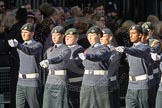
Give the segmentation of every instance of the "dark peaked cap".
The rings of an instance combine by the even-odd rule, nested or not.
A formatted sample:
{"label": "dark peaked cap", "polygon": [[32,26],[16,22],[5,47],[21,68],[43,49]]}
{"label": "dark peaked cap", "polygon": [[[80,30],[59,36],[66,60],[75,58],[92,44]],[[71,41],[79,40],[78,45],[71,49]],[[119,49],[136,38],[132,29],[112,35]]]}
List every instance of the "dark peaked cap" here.
{"label": "dark peaked cap", "polygon": [[108,28],[104,28],[103,30],[102,28],[102,33],[105,34],[113,35],[112,31]]}
{"label": "dark peaked cap", "polygon": [[144,22],[146,23],[142,24],[142,28],[147,29],[149,29],[153,30],[154,28],[152,23],[150,22]]}
{"label": "dark peaked cap", "polygon": [[101,34],[102,35],[103,34],[99,27],[97,26],[93,26],[89,28],[86,34],[92,33]]}
{"label": "dark peaked cap", "polygon": [[35,28],[34,24],[30,23],[28,23],[24,24],[21,28],[21,30],[26,30],[32,32],[36,31],[35,30]]}
{"label": "dark peaked cap", "polygon": [[65,32],[65,30],[63,26],[58,26],[54,27],[51,31],[51,35],[53,33],[59,33],[64,34]]}
{"label": "dark peaked cap", "polygon": [[129,31],[134,29],[135,30],[136,30],[141,33],[143,34],[143,30],[141,26],[139,25],[132,25],[129,29]]}
{"label": "dark peaked cap", "polygon": [[76,28],[70,28],[66,30],[65,35],[78,35],[78,32]]}

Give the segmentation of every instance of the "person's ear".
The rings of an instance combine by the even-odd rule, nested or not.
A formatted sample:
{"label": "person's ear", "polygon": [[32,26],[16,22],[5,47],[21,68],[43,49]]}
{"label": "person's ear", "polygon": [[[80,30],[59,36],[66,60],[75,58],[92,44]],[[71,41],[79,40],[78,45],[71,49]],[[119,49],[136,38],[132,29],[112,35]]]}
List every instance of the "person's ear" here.
{"label": "person's ear", "polygon": [[113,41],[112,40],[112,36],[109,36],[109,42]]}
{"label": "person's ear", "polygon": [[139,34],[140,40],[142,38],[143,34],[141,33]]}

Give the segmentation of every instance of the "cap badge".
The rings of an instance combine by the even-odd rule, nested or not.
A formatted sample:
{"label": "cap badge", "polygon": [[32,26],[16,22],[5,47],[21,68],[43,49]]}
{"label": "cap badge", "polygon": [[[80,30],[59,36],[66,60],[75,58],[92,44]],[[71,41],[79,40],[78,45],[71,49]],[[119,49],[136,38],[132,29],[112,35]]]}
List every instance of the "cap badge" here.
{"label": "cap badge", "polygon": [[148,29],[149,28],[148,25],[145,25],[145,28]]}
{"label": "cap badge", "polygon": [[93,33],[96,31],[94,29],[90,31]]}
{"label": "cap badge", "polygon": [[57,30],[54,30],[54,33],[57,33]]}
{"label": "cap badge", "polygon": [[70,35],[74,34],[72,33],[74,32],[69,32]]}
{"label": "cap badge", "polygon": [[24,26],[24,30],[28,29],[27,25],[25,28]]}

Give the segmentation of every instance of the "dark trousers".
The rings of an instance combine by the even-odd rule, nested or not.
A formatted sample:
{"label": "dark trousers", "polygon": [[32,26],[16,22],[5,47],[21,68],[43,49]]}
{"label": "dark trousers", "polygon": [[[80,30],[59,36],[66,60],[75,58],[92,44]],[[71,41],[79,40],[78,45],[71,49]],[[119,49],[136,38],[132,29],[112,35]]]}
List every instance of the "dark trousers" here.
{"label": "dark trousers", "polygon": [[155,92],[157,93],[159,86],[159,85],[161,78],[161,72],[157,72],[159,73],[154,74],[155,83],[155,87],[156,91]]}
{"label": "dark trousers", "polygon": [[158,91],[157,93],[156,100],[156,108],[162,108],[162,91]]}
{"label": "dark trousers", "polygon": [[72,108],[79,108],[80,104],[80,94],[81,82],[74,82],[76,83],[72,82],[74,83],[69,83],[68,87],[69,99],[69,105],[70,103],[69,107]]}
{"label": "dark trousers", "polygon": [[101,86],[95,87],[97,86],[85,86],[85,85],[81,87],[80,96],[80,108],[110,108],[110,104],[109,97],[108,88],[106,85],[105,87]]}
{"label": "dark trousers", "polygon": [[16,108],[25,108],[25,106],[26,102],[27,102],[30,108],[40,108],[39,101],[39,92],[38,87],[33,87],[19,86],[18,84],[17,88],[16,97]]}
{"label": "dark trousers", "polygon": [[120,108],[120,96],[119,89],[112,89],[114,90],[109,90],[109,92],[110,104],[111,108]]}
{"label": "dark trousers", "polygon": [[68,103],[68,96],[67,89],[65,85],[56,85],[46,84],[45,87],[44,91],[43,104],[43,108],[69,108]]}
{"label": "dark trousers", "polygon": [[149,108],[148,95],[148,89],[136,89],[138,90],[134,89],[129,89],[127,90],[126,99],[126,108]]}

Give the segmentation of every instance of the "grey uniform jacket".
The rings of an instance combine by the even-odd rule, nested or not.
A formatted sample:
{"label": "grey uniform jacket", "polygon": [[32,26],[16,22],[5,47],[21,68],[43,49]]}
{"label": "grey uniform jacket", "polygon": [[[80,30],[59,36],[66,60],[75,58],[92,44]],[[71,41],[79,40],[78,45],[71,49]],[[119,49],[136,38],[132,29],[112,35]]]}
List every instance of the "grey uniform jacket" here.
{"label": "grey uniform jacket", "polygon": [[[28,41],[27,45],[18,43],[17,50],[19,55],[20,61],[19,73],[24,74],[28,74],[37,73],[39,74],[41,70],[40,69],[39,63],[41,60],[41,56],[43,47],[42,44],[33,40],[29,40],[31,41]],[[27,79],[29,78],[23,79],[24,78],[19,78],[18,83],[18,85],[27,86],[31,86],[33,87],[38,86],[38,80],[40,80],[40,76],[37,78],[31,78]]]}

